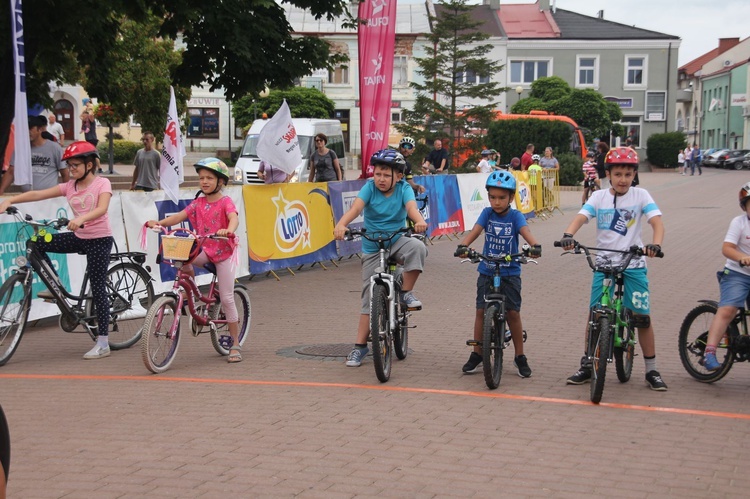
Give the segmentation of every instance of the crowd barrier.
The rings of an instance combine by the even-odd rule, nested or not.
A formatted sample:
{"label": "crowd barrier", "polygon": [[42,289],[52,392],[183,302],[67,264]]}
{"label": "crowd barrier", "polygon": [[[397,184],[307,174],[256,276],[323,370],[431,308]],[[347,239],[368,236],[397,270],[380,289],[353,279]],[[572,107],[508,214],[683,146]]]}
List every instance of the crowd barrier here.
{"label": "crowd barrier", "polygon": [[553,169],[544,169],[540,170],[527,172],[529,179],[528,181],[533,202],[536,216],[543,218],[550,216],[556,209],[562,213],[560,207],[559,170]]}
{"label": "crowd barrier", "polygon": [[[364,184],[364,179],[328,183],[302,183],[228,187],[223,191],[232,198],[241,216],[237,234],[240,244],[238,277],[271,274],[279,280],[278,270],[285,270],[292,274],[305,265],[324,265],[361,253],[361,241],[334,241],[333,226],[349,208]],[[145,251],[148,255],[147,262],[157,293],[170,288],[174,275],[174,268],[156,262],[160,235],[154,232],[147,233],[145,249],[140,247],[141,233],[144,222],[151,219],[157,220],[184,209],[194,198],[195,190],[182,189],[177,204],[169,200],[163,191],[145,192],[115,191],[110,204],[109,215],[118,251]],[[426,187],[429,203],[424,211],[430,238],[451,237],[470,229],[483,209],[489,205],[485,184],[488,174],[415,176],[416,182]],[[528,172],[513,172],[517,180],[517,190],[514,204],[528,219],[560,208],[556,170],[542,172],[541,182],[531,185]],[[11,216],[0,214],[0,281],[4,282],[15,267],[15,257],[24,254],[27,234],[18,234],[18,226]],[[65,286],[72,290],[79,287],[85,264],[85,256],[72,254],[54,256],[53,260]],[[74,216],[63,197],[19,205],[19,209],[37,219]],[[34,299],[31,319],[57,314],[56,306]],[[45,287],[35,278],[33,290],[34,296]],[[197,283],[207,283],[211,277],[199,272]],[[364,220],[360,217],[351,223],[349,227],[361,227]]]}

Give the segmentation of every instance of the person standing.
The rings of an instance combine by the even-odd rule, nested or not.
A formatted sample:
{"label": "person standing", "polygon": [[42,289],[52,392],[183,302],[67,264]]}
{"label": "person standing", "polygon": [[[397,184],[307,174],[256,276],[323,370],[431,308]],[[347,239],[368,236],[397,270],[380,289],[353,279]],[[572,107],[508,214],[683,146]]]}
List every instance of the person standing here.
{"label": "person standing", "polygon": [[422,166],[422,169],[425,174],[439,174],[446,173],[448,166],[447,162],[448,158],[448,153],[442,146],[442,142],[440,139],[436,139],[433,144],[434,148],[427,156]]}
{"label": "person standing", "polygon": [[64,130],[61,124],[56,121],[56,117],[54,113],[50,113],[48,117],[48,122],[47,131],[54,137],[56,141],[61,147],[65,147],[64,145],[65,135]]}
{"label": "person standing", "polygon": [[308,178],[308,182],[314,181],[319,182],[340,181],[343,177],[339,161],[335,152],[327,148],[327,136],[322,133],[318,133],[314,139],[316,149],[313,153],[310,160],[310,173]]}
{"label": "person standing", "polygon": [[596,169],[599,176],[600,182],[600,189],[607,190],[610,186],[610,182],[607,176],[607,172],[605,168],[605,159],[609,150],[608,144],[600,140],[597,144]]}
{"label": "person standing", "polygon": [[489,159],[492,154],[490,150],[485,149],[481,151],[481,159],[476,168],[476,171],[480,173],[492,173],[492,167],[490,166]]}
{"label": "person standing", "polygon": [[680,172],[684,177],[685,173],[685,155],[683,150],[680,150],[678,154],[678,167]]}
{"label": "person standing", "polygon": [[272,165],[264,160],[261,159],[258,170],[258,176],[265,184],[284,183],[288,182],[292,175],[287,173],[280,169],[272,166]]}
{"label": "person standing", "polygon": [[[85,107],[80,117],[82,124],[81,131],[84,135],[85,141],[97,148],[98,143],[98,139],[96,131],[96,121],[94,115],[94,106],[90,98],[84,98],[82,101]],[[102,173],[102,169],[100,165],[98,168],[98,173]]]}
{"label": "person standing", "polygon": [[523,154],[521,158],[521,170],[525,172],[532,163],[533,163],[532,156],[534,153],[535,148],[533,144],[527,144],[526,150]]}
{"label": "person standing", "polygon": [[701,151],[699,147],[694,142],[691,157],[691,175],[694,175],[695,169],[697,167],[700,175],[702,175],[701,160]]}
{"label": "person standing", "polygon": [[141,140],[145,146],[138,150],[135,156],[134,163],[135,167],[130,190],[138,190],[150,192],[159,188],[159,177],[161,158],[161,154],[153,148],[154,144],[155,138],[152,132],[144,132]]}

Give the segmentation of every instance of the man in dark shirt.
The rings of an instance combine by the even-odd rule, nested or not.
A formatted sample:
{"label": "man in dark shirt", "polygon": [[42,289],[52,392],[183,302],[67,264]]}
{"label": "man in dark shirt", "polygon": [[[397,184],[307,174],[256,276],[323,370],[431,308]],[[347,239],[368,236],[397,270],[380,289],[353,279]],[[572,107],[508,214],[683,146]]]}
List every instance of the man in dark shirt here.
{"label": "man in dark shirt", "polygon": [[423,171],[426,175],[430,173],[437,174],[446,173],[448,168],[447,159],[448,161],[448,152],[442,148],[442,141],[438,139],[434,141],[434,149],[429,153],[422,166]]}

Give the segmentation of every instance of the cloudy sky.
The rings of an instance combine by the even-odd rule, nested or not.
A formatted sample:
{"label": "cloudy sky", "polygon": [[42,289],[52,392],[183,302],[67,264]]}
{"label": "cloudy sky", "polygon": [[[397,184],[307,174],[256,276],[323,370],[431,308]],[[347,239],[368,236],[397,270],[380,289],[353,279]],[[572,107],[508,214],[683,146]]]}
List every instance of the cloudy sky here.
{"label": "cloudy sky", "polygon": [[[750,35],[750,1],[745,0],[564,0],[550,0],[555,1],[557,8],[595,17],[599,10],[603,10],[605,19],[611,21],[678,36],[682,39],[679,54],[678,65],[683,65],[717,46],[719,37],[738,37],[742,40]],[[501,0],[501,4],[532,3],[536,0]],[[420,3],[424,0],[398,0],[407,3]],[[470,0],[470,3],[479,4],[483,0]]]}

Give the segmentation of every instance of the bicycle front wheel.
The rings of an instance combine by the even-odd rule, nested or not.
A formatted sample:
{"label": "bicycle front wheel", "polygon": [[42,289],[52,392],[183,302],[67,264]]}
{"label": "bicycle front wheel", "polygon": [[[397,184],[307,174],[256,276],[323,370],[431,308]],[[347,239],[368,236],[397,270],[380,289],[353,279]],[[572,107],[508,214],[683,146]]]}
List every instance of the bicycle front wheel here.
{"label": "bicycle front wheel", "polygon": [[620,347],[615,347],[614,352],[616,372],[619,381],[623,383],[628,382],[631,377],[635,352],[635,329],[631,325],[631,313],[626,308],[625,317],[625,339],[626,343]]}
{"label": "bicycle front wheel", "polygon": [[370,327],[373,361],[377,378],[382,382],[387,382],[390,376],[392,361],[392,335],[390,329],[388,294],[385,286],[379,285],[373,287],[372,294],[370,312]]}
{"label": "bicycle front wheel", "polygon": [[5,365],[16,351],[25,329],[29,312],[29,296],[24,286],[24,277],[19,274],[13,274],[0,286],[0,366]]}
{"label": "bicycle front wheel", "polygon": [[603,392],[608,358],[612,336],[611,335],[609,318],[605,316],[600,316],[596,323],[596,338],[591,343],[593,350],[589,353],[592,360],[592,377],[590,389],[590,400],[597,405],[601,400]]}
{"label": "bicycle front wheel", "polygon": [[498,303],[492,303],[486,306],[483,323],[483,346],[482,350],[483,360],[483,368],[486,385],[491,389],[496,389],[499,385],[502,373],[503,351],[503,344],[506,325],[503,312],[504,306]]}
{"label": "bicycle front wheel", "polygon": [[[242,285],[236,284],[234,290],[234,299],[238,314],[239,339],[238,344],[243,347],[249,335],[251,322],[251,303],[248,290]],[[229,335],[228,325],[225,323],[219,325],[211,330],[211,339],[213,347],[219,354],[224,356],[229,355],[229,349],[222,346],[220,340],[221,336]],[[218,308],[215,313],[216,317],[223,320],[225,316],[220,303],[218,300],[214,306]]]}
{"label": "bicycle front wheel", "polygon": [[[150,275],[143,268],[131,263],[121,263],[110,268],[107,273],[107,291],[109,295],[110,310],[109,345],[112,350],[118,350],[130,347],[140,339],[143,329],[144,321],[147,312],[154,300],[154,293]],[[92,300],[88,300],[86,316],[95,316],[95,310]]]}
{"label": "bicycle front wheel", "polygon": [[393,336],[394,348],[396,356],[399,360],[403,360],[407,357],[408,351],[408,322],[410,313],[406,309],[406,307],[403,307],[398,315],[397,327],[393,332]]}
{"label": "bicycle front wheel", "polygon": [[175,357],[179,344],[180,336],[180,312],[177,308],[177,301],[174,296],[166,295],[157,299],[149,309],[144,322],[141,344],[142,359],[148,370],[155,374],[162,373],[168,370]]}
{"label": "bicycle front wheel", "polygon": [[688,374],[700,382],[709,383],[717,381],[724,377],[730,370],[733,364],[734,356],[731,339],[739,334],[736,325],[730,323],[725,335],[720,342],[716,350],[716,358],[722,364],[718,370],[710,371],[703,366],[704,353],[708,335],[708,331],[716,313],[716,307],[710,304],[704,303],[692,309],[686,316],[680,328],[678,340],[678,348],[681,361]]}

